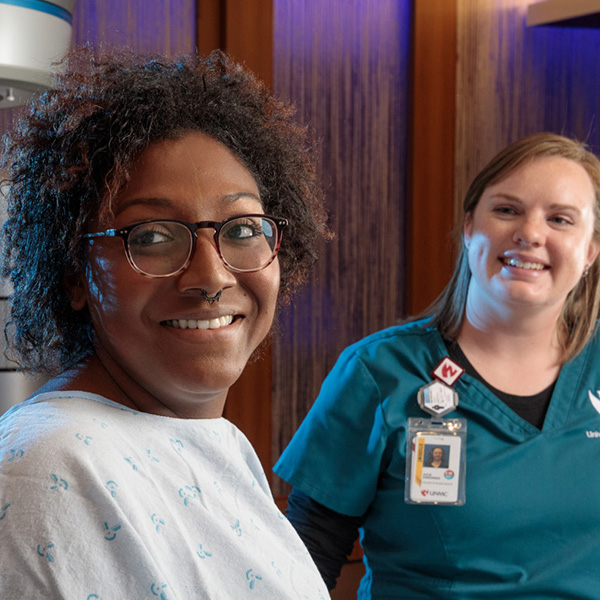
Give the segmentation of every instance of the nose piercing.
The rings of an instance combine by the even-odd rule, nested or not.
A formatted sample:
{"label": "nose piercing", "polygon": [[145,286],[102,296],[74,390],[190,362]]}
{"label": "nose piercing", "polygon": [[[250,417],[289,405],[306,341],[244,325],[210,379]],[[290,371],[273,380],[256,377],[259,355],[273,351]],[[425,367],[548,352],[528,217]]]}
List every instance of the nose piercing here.
{"label": "nose piercing", "polygon": [[222,290],[218,291],[214,296],[209,296],[209,295],[204,289],[200,289],[201,293],[202,299],[206,301],[211,305],[215,302],[219,302],[222,292]]}

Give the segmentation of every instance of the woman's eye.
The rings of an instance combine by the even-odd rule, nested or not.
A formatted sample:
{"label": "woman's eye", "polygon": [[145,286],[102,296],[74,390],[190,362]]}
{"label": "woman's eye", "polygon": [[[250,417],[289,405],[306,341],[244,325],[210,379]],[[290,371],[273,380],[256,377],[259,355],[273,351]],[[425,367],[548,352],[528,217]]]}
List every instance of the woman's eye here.
{"label": "woman's eye", "polygon": [[130,234],[129,243],[136,246],[150,246],[169,242],[173,239],[168,230],[158,227],[152,228],[142,228],[133,230]]}
{"label": "woman's eye", "polygon": [[262,232],[260,227],[251,223],[237,223],[239,224],[234,224],[225,231],[223,235],[224,238],[231,241],[240,240],[247,240],[260,235]]}

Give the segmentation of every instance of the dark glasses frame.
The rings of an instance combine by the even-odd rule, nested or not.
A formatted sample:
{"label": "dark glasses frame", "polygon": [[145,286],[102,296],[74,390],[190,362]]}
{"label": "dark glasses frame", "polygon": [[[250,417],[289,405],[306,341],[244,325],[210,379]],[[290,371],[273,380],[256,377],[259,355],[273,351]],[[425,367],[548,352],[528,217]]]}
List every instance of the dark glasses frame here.
{"label": "dark glasses frame", "polygon": [[[226,267],[233,272],[247,273],[262,270],[271,264],[277,255],[281,244],[283,230],[289,223],[288,219],[264,214],[244,214],[229,218],[221,222],[211,221],[203,221],[192,223],[174,219],[154,219],[137,222],[119,229],[109,229],[99,232],[84,234],[81,239],[93,239],[103,237],[118,237],[122,239],[126,256],[131,267],[137,272],[147,277],[158,278],[174,276],[187,268],[195,250],[198,237],[196,232],[200,229],[215,229],[214,242],[219,256]],[[129,244],[129,234],[138,226],[152,223],[176,223],[184,226],[189,230],[191,242],[187,257],[182,266],[172,273],[157,275],[148,273],[140,269],[132,259]],[[223,256],[220,246],[219,237],[220,231],[231,222],[245,218],[257,218],[270,221],[274,224],[277,237],[272,256],[269,261],[258,267],[250,269],[239,269],[229,264]]]}

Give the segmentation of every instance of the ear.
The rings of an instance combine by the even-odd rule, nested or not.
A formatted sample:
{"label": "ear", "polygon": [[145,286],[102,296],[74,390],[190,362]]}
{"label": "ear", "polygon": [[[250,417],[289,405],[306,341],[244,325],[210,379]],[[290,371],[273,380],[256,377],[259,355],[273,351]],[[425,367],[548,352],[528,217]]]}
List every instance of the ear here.
{"label": "ear", "polygon": [[472,212],[466,212],[463,225],[463,239],[464,245],[468,248],[471,240],[472,234],[473,221],[472,216]]}
{"label": "ear", "polygon": [[596,240],[592,240],[589,245],[588,252],[587,261],[586,265],[592,266],[600,251],[600,242]]}
{"label": "ear", "polygon": [[87,304],[87,290],[84,279],[84,273],[77,275],[65,275],[65,285],[70,302],[71,308],[76,311],[82,310]]}

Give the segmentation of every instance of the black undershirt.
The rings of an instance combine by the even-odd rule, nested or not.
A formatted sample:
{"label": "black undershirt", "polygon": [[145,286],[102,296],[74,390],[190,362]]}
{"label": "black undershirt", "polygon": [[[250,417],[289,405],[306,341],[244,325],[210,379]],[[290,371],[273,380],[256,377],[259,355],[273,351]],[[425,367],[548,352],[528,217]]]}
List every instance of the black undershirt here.
{"label": "black undershirt", "polygon": [[492,386],[483,379],[466,357],[457,342],[445,340],[445,344],[451,359],[463,367],[468,374],[482,383],[493,393],[522,418],[538,429],[542,428],[547,410],[556,382],[554,382],[544,390],[536,394],[528,396],[523,396],[505,393]]}
{"label": "black undershirt", "polygon": [[[288,507],[286,515],[307,547],[329,590],[334,588],[342,567],[347,562],[347,558],[351,552],[360,527],[364,520],[364,516],[355,517],[338,513],[324,506],[297,489],[293,488],[288,499]],[[521,396],[505,393],[488,384],[470,363],[456,342],[445,341],[450,358],[463,367],[468,374],[482,383],[517,414],[532,425],[541,429],[554,388],[555,382],[540,393],[530,396]]]}

